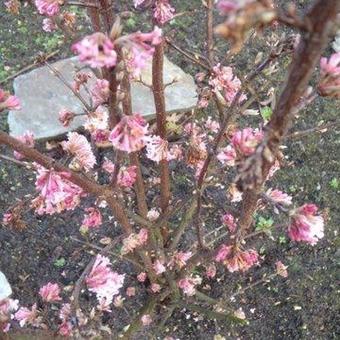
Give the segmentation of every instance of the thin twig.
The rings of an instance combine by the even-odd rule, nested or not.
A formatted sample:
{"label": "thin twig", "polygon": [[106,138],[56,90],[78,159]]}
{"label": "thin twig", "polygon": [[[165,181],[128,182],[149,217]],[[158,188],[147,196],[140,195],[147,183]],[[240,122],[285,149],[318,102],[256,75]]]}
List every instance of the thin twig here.
{"label": "thin twig", "polygon": [[[9,76],[0,82],[0,85],[4,84],[9,81],[15,78],[21,74],[26,72],[33,68],[40,63],[41,56],[38,56],[34,61],[32,64],[26,66],[20,70]],[[47,60],[51,58],[59,53],[59,50],[55,50],[57,51],[54,51],[44,57],[44,60]]]}

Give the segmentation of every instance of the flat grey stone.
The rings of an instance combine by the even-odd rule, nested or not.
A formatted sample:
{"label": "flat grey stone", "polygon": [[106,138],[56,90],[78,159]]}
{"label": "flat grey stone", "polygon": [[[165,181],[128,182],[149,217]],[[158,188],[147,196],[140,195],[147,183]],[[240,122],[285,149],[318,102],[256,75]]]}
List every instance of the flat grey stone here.
{"label": "flat grey stone", "polygon": [[10,285],[8,281],[7,280],[6,276],[0,271],[0,301],[7,298],[12,294],[12,290]]}
{"label": "flat grey stone", "polygon": [[[77,128],[81,126],[85,117],[76,117],[69,127],[63,127],[58,120],[58,114],[61,109],[66,108],[76,113],[84,113],[82,105],[78,98],[53,74],[47,66],[43,66],[23,75],[17,77],[14,81],[14,91],[16,96],[20,99],[22,107],[21,111],[13,111],[9,112],[8,119],[10,134],[14,136],[20,136],[28,130],[34,133],[35,139],[47,139],[59,136]],[[164,63],[164,84],[170,83],[176,79],[176,82],[166,87],[165,93],[166,109],[167,113],[188,111],[194,107],[197,101],[196,88],[193,77],[187,74],[180,68],[165,58]],[[147,119],[151,119],[155,114],[155,109],[153,95],[150,88],[138,82],[134,82],[131,87],[133,112],[140,113]],[[74,56],[73,58],[61,60],[53,64],[54,68],[60,72],[68,83],[72,83],[74,74],[83,66]],[[144,83],[151,84],[151,60],[143,71],[141,76]],[[85,91],[81,91],[82,96],[88,100],[88,95]],[[94,83],[94,79],[92,79],[89,86]]]}

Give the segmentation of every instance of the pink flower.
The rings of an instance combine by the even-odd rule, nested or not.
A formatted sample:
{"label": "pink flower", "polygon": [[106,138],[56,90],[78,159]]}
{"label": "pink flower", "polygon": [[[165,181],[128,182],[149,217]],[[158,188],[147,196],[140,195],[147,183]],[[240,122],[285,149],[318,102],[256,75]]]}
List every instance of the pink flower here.
{"label": "pink flower", "polygon": [[54,16],[58,14],[60,10],[60,3],[59,5],[60,0],[35,0],[35,4],[40,14],[50,16]]}
{"label": "pink flower", "polygon": [[146,244],[146,243],[148,239],[148,230],[146,228],[142,228],[139,232],[138,235],[139,245],[141,246],[145,244]]}
{"label": "pink flower", "polygon": [[75,156],[75,161],[83,168],[87,171],[93,168],[96,163],[95,157],[92,151],[90,143],[87,140],[85,136],[81,135],[76,132],[68,132],[68,141],[61,143],[63,149],[71,154]]}
{"label": "pink flower", "polygon": [[59,294],[60,294],[60,289],[58,285],[59,284],[48,282],[47,284],[41,287],[39,291],[39,295],[41,296],[43,301],[48,302],[54,302],[61,301],[62,299]]}
{"label": "pink flower", "polygon": [[[28,131],[27,131],[21,136],[16,137],[17,141],[18,140],[27,146],[31,148],[35,147],[34,146],[34,135],[32,132]],[[14,157],[19,160],[23,159],[24,157],[25,156],[16,151],[14,151]]]}
{"label": "pink flower", "polygon": [[59,122],[61,122],[64,127],[68,127],[70,123],[74,118],[75,117],[75,113],[67,109],[62,109],[59,113],[59,119],[58,117]]}
{"label": "pink flower", "polygon": [[220,124],[216,121],[214,120],[209,116],[205,123],[205,128],[206,128],[211,131],[211,132],[216,133],[218,132],[220,128]]}
{"label": "pink flower", "polygon": [[9,224],[13,221],[14,217],[12,213],[6,213],[3,215],[3,219],[2,222],[4,225],[8,225]]}
{"label": "pink flower", "polygon": [[155,221],[159,218],[160,214],[158,210],[154,208],[150,210],[149,210],[147,214],[147,218],[151,221]]}
{"label": "pink flower", "polygon": [[154,52],[154,46],[159,44],[162,40],[161,36],[162,34],[162,30],[156,26],[152,32],[146,33],[137,32],[118,38],[115,43],[122,45],[126,53],[125,57],[128,70],[133,76],[137,76],[140,74],[141,70],[145,68],[147,60],[151,58]]}
{"label": "pink flower", "polygon": [[132,233],[126,238],[123,241],[123,245],[121,250],[121,254],[124,255],[133,251],[134,251],[135,248],[143,246],[147,241],[148,237],[148,233],[147,229],[143,228],[139,231],[139,233],[138,234]]}
{"label": "pink flower", "polygon": [[152,323],[152,319],[150,315],[149,314],[145,314],[141,317],[141,321],[143,325],[143,326],[147,326],[151,324]]}
{"label": "pink flower", "polygon": [[65,321],[59,326],[58,333],[63,336],[67,337],[71,336],[73,327],[71,322],[67,321]]}
{"label": "pink flower", "polygon": [[206,276],[209,278],[214,278],[216,274],[216,267],[213,263],[209,265],[206,269]]}
{"label": "pink flower", "polygon": [[287,265],[286,267],[281,261],[277,261],[275,264],[276,266],[276,270],[277,274],[285,278],[288,277]]}
{"label": "pink flower", "polygon": [[96,107],[105,103],[108,101],[110,92],[109,86],[109,82],[105,79],[97,79],[95,84],[91,91],[92,101],[93,99],[93,105]]}
{"label": "pink flower", "polygon": [[0,112],[6,109],[11,110],[20,110],[21,108],[20,102],[18,98],[16,96],[12,95],[5,91],[0,88]]}
{"label": "pink flower", "polygon": [[255,150],[256,146],[262,141],[263,137],[263,132],[258,130],[258,129],[253,130],[252,128],[244,128],[246,129],[236,131],[232,138],[232,143],[235,149],[242,154],[242,155],[247,156],[251,155]]}
{"label": "pink flower", "polygon": [[316,215],[318,209],[316,205],[312,204],[305,204],[297,209],[296,209],[291,212],[291,223],[288,228],[288,236],[294,241],[301,242],[306,242],[312,245],[315,245],[319,239],[323,238],[324,234],[324,221],[322,216]]}
{"label": "pink flower", "polygon": [[40,165],[36,165],[37,171],[37,179],[35,183],[37,189],[40,193],[38,197],[32,201],[32,206],[35,207],[38,214],[53,214],[57,211],[59,213],[64,210],[73,210],[80,202],[80,198],[85,195],[80,187],[75,185],[67,179],[70,175],[67,173],[54,171],[54,169],[46,169]]}
{"label": "pink flower", "polygon": [[111,265],[110,260],[106,257],[99,255],[97,255],[95,262],[90,273],[85,280],[88,288],[90,291],[95,293],[100,304],[103,299],[108,306],[113,300],[113,296],[118,294],[120,289],[123,285],[125,275],[120,275],[116,272],[113,272],[110,267]]}
{"label": "pink flower", "polygon": [[155,5],[154,12],[154,17],[157,22],[162,25],[163,25],[167,22],[173,19],[174,15],[175,9],[170,5],[168,0],[157,0]]}
{"label": "pink flower", "polygon": [[103,170],[104,170],[110,174],[113,174],[114,172],[115,166],[113,162],[105,158],[105,159],[102,165]]}
{"label": "pink flower", "polygon": [[186,252],[178,251],[180,252],[176,252],[171,258],[168,264],[168,266],[171,270],[175,265],[177,266],[181,269],[182,268],[186,265],[187,261],[191,258],[192,254],[192,252]]}
{"label": "pink flower", "polygon": [[327,58],[321,58],[320,64],[321,72],[321,77],[320,82],[318,87],[319,93],[323,96],[327,96],[331,97],[340,98],[340,52],[331,55],[328,61]]}
{"label": "pink flower", "polygon": [[[14,315],[10,315],[18,309],[19,301],[8,298],[5,298],[0,300],[0,319],[2,324],[3,323],[10,319]],[[7,328],[9,329],[10,324],[6,325],[1,324],[3,325],[5,329]]]}
{"label": "pink flower", "polygon": [[37,305],[35,304],[34,304],[31,309],[31,310],[25,307],[21,307],[14,315],[14,317],[19,323],[20,327],[22,327],[26,325],[27,324],[37,327],[42,322],[41,317],[38,317]]}
{"label": "pink flower", "polygon": [[165,139],[164,141],[160,136],[151,136],[147,139],[146,150],[147,151],[146,155],[148,158],[158,163],[163,160],[167,160],[168,158],[168,143]]}
{"label": "pink flower", "polygon": [[88,81],[92,76],[92,74],[87,72],[77,72],[74,77],[74,81],[72,84],[72,88],[77,92],[81,91],[80,90],[80,87],[88,82]]}
{"label": "pink flower", "polygon": [[217,255],[215,257],[215,261],[217,262],[221,262],[225,261],[226,258],[230,255],[232,248],[232,246],[228,246],[224,244],[222,244],[219,249]]}
{"label": "pink flower", "polygon": [[111,132],[109,139],[112,142],[113,146],[119,150],[124,151],[129,153],[138,151],[142,149],[145,145],[145,137],[148,132],[148,126],[145,121],[143,117],[139,114],[135,114],[134,116],[124,116]]}
{"label": "pink flower", "polygon": [[326,57],[321,58],[320,63],[320,67],[322,76],[329,75],[336,76],[340,76],[340,52],[336,53],[333,53],[328,60]]}
{"label": "pink flower", "polygon": [[153,293],[157,293],[160,292],[161,288],[161,287],[160,285],[156,283],[152,283],[151,286],[151,290]]}
{"label": "pink flower", "polygon": [[228,213],[222,216],[222,223],[227,226],[230,232],[233,233],[235,232],[237,225],[234,216]]}
{"label": "pink flower", "polygon": [[59,317],[62,321],[62,323],[59,327],[59,334],[63,336],[71,336],[72,331],[73,327],[72,324],[69,319],[70,319],[71,313],[71,305],[68,303],[66,303],[62,305],[62,307],[59,312]]}
{"label": "pink flower", "polygon": [[43,18],[43,25],[42,27],[45,32],[52,32],[56,30],[57,28],[57,26],[54,21],[49,18],[45,18],[44,20]]}
{"label": "pink flower", "polygon": [[292,204],[292,197],[285,193],[279,190],[268,189],[266,193],[266,194],[271,200],[277,204],[285,206],[288,206]]}
{"label": "pink flower", "polygon": [[[233,75],[233,71],[231,67],[222,67],[218,64],[213,67],[214,75],[210,77],[209,84],[211,85],[214,92],[218,92],[222,91],[225,99],[228,104],[231,104],[238,91],[241,89],[241,82],[237,76]],[[242,94],[240,97],[239,102],[243,102],[246,98],[246,94]]]}
{"label": "pink flower", "polygon": [[117,180],[118,185],[128,188],[132,187],[136,180],[137,177],[136,168],[137,170],[136,166],[130,166],[128,167],[122,167],[119,171],[118,175]]}
{"label": "pink flower", "polygon": [[234,166],[237,156],[236,150],[230,145],[228,145],[228,146],[220,150],[221,151],[217,154],[217,158],[223,165]]}
{"label": "pink flower", "polygon": [[168,154],[167,158],[169,161],[172,160],[181,160],[183,157],[183,150],[181,145],[175,144],[171,146],[168,152]]}
{"label": "pink flower", "polygon": [[201,279],[199,278],[186,278],[179,280],[177,283],[178,287],[183,290],[183,294],[190,296],[196,295],[195,294],[196,292],[195,287],[196,285],[201,283]]}
{"label": "pink flower", "polygon": [[116,65],[117,55],[114,49],[114,46],[110,39],[104,34],[100,32],[93,33],[95,34],[87,36],[77,43],[72,46],[72,51],[79,55],[79,60],[89,65],[94,68],[101,67],[112,67]]}
{"label": "pink flower", "polygon": [[141,272],[141,273],[137,275],[137,280],[140,282],[145,282],[146,278],[147,278],[147,274],[145,272]]}
{"label": "pink flower", "polygon": [[126,295],[130,297],[135,296],[136,292],[136,288],[134,287],[128,287],[126,290]]}
{"label": "pink flower", "polygon": [[242,251],[232,246],[228,246],[223,244],[220,248],[215,258],[216,262],[223,262],[227,267],[230,272],[239,271],[246,271],[254,265],[258,263],[258,254],[255,250],[249,249],[251,250]]}
{"label": "pink flower", "polygon": [[97,227],[102,224],[102,216],[99,210],[95,208],[91,207],[86,209],[87,215],[85,215],[82,224],[82,226],[88,228],[93,228]]}
{"label": "pink flower", "polygon": [[90,132],[92,137],[97,133],[100,131],[106,131],[108,128],[108,113],[106,109],[105,109],[101,106],[100,106],[96,108],[95,112],[91,112],[91,113],[87,115],[87,118],[84,124],[84,128]]}
{"label": "pink flower", "polygon": [[165,272],[166,271],[166,267],[164,265],[160,260],[156,260],[153,265],[153,268],[157,275],[159,275]]}

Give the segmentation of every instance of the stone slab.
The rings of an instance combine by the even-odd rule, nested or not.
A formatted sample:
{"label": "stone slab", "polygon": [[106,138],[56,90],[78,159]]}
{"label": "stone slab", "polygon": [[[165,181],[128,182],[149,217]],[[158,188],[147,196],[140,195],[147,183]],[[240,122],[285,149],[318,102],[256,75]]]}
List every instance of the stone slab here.
{"label": "stone slab", "polygon": [[0,301],[3,299],[7,298],[12,294],[12,290],[10,285],[8,281],[7,280],[6,276],[0,271]]}
{"label": "stone slab", "polygon": [[[9,112],[8,119],[10,134],[14,136],[18,136],[29,130],[33,132],[36,139],[47,139],[59,136],[67,132],[75,129],[81,126],[85,117],[78,117],[66,128],[61,125],[58,120],[58,114],[61,109],[66,108],[76,113],[83,113],[82,105],[78,98],[53,74],[47,66],[43,66],[23,75],[17,77],[14,81],[14,93],[20,99],[22,106],[21,111],[13,111]],[[196,87],[193,77],[165,58],[164,63],[164,83],[170,83],[176,78],[176,83],[166,87],[165,94],[167,113],[188,111],[196,105],[197,100]],[[155,114],[155,110],[153,96],[151,90],[141,83],[135,82],[131,86],[133,111],[141,113],[146,119],[151,119]],[[67,82],[71,83],[74,75],[83,65],[79,63],[75,57],[57,61],[53,65],[63,76]],[[142,73],[142,81],[148,84],[151,84],[151,60]],[[82,92],[83,97],[88,99],[88,94],[84,91]]]}

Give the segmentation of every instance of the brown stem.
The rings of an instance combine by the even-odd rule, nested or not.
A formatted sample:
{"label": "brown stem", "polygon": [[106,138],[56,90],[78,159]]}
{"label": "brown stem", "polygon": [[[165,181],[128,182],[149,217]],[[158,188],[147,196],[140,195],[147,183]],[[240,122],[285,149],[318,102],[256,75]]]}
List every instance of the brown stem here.
{"label": "brown stem", "polygon": [[[131,165],[136,166],[136,181],[134,186],[136,194],[139,213],[144,219],[147,215],[148,209],[147,203],[144,183],[141,169],[141,165],[139,160],[138,153],[131,153],[129,156]],[[128,74],[126,73],[123,78],[121,85],[124,92],[124,96],[122,104],[123,108],[124,115],[133,115],[132,109],[131,98],[131,87]]]}
{"label": "brown stem", "polygon": [[132,228],[127,216],[124,211],[122,206],[118,203],[111,190],[104,186],[102,186],[78,173],[73,171],[57,162],[53,159],[41,153],[35,149],[27,146],[19,141],[15,138],[10,136],[4,132],[0,131],[0,143],[8,146],[22,154],[27,158],[39,164],[48,169],[54,169],[59,172],[66,172],[70,174],[69,180],[73,183],[82,188],[86,192],[92,194],[97,197],[103,197],[107,202],[113,212],[113,214],[124,230],[126,234],[130,234],[132,232]]}
{"label": "brown stem", "polygon": [[102,17],[104,24],[106,30],[109,35],[111,28],[113,25],[113,11],[111,7],[111,0],[99,0],[101,7],[101,11]]}
{"label": "brown stem", "polygon": [[240,187],[244,189],[243,200],[239,222],[239,240],[243,237],[252,222],[252,218],[257,206],[258,194],[262,186],[268,175],[271,165],[277,154],[280,143],[291,125],[296,113],[296,107],[304,94],[315,67],[320,58],[321,53],[326,46],[328,41],[328,35],[331,29],[332,24],[340,6],[339,0],[330,0],[325,3],[323,0],[318,0],[306,15],[304,21],[309,23],[313,29],[312,32],[304,33],[296,50],[290,67],[290,71],[287,80],[270,121],[266,127],[266,131],[264,140],[257,148],[256,152],[246,160],[238,178],[238,183]]}
{"label": "brown stem", "polygon": [[90,18],[92,27],[95,32],[100,32],[101,30],[101,26],[99,12],[98,8],[90,7],[89,7],[87,11],[88,14]]}
{"label": "brown stem", "polygon": [[[163,140],[167,141],[166,120],[166,112],[165,103],[164,88],[163,75],[164,53],[164,40],[158,45],[156,46],[155,51],[153,56],[152,67],[152,82],[154,99],[156,111],[156,115],[157,133]],[[160,163],[160,171],[161,183],[160,187],[161,193],[161,200],[160,204],[161,208],[163,214],[165,214],[168,208],[170,199],[170,178],[169,173],[168,160],[164,159]],[[165,223],[163,228],[163,232],[166,239],[168,233],[167,228]]]}
{"label": "brown stem", "polygon": [[207,0],[207,44],[208,58],[211,64],[212,62],[213,64],[213,47],[214,49],[213,42],[213,11],[214,1],[212,0]]}

